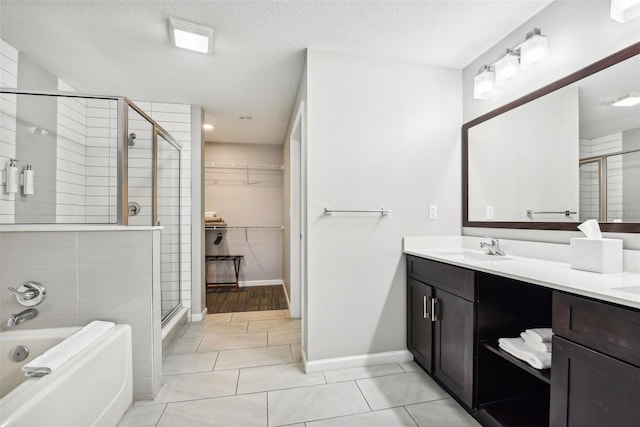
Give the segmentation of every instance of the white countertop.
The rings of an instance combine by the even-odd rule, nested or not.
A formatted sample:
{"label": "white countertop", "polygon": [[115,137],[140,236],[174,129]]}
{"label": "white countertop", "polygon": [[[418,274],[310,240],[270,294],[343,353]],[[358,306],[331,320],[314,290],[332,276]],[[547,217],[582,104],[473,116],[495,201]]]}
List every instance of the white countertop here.
{"label": "white countertop", "polygon": [[[549,244],[529,242],[519,246],[512,241],[502,246],[506,253],[506,257],[492,257],[483,255],[484,251],[479,250],[479,242],[489,240],[487,239],[463,236],[444,236],[440,237],[405,237],[403,247],[404,253],[461,267],[527,282],[550,288],[555,289],[635,308],[640,309],[640,273],[635,272],[635,264],[639,258],[637,251],[624,251],[632,254],[625,254],[625,264],[634,263],[633,271],[626,271],[622,273],[602,274],[572,269],[569,263],[562,259],[567,259],[568,245]],[[531,247],[550,258],[554,257],[562,260],[544,259],[522,255],[517,252],[531,252]]]}

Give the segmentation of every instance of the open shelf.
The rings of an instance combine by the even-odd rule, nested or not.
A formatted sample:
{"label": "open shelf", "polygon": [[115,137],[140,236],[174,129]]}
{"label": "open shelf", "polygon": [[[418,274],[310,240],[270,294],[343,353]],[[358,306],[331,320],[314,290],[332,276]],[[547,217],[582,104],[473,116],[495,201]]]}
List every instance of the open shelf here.
{"label": "open shelf", "polygon": [[550,402],[548,393],[524,396],[485,404],[480,407],[477,415],[483,425],[492,425],[508,427],[542,427],[549,426],[549,412]]}
{"label": "open shelf", "polygon": [[499,347],[497,340],[487,340],[481,342],[481,345],[488,350],[513,364],[537,378],[548,384],[551,382],[551,369],[538,370],[534,368],[525,362],[511,355],[500,348]]}

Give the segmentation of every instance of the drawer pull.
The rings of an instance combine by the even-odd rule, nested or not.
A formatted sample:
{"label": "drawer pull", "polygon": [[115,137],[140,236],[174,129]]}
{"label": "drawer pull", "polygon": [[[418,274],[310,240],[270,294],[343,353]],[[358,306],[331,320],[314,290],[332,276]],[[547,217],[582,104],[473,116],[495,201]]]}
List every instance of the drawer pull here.
{"label": "drawer pull", "polygon": [[432,322],[434,322],[438,321],[437,308],[438,301],[437,298],[432,298],[431,301],[431,318]]}
{"label": "drawer pull", "polygon": [[427,319],[429,315],[427,311],[427,295],[423,296],[423,318],[426,319]]}

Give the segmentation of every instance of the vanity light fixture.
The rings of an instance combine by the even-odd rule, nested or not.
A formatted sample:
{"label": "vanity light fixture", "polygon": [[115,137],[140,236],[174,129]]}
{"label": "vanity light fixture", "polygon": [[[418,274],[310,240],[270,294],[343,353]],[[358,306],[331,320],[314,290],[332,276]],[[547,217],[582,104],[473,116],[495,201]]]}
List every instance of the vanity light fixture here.
{"label": "vanity light fixture", "polygon": [[640,92],[634,91],[636,92],[631,92],[621,97],[610,103],[611,106],[622,107],[629,107],[634,106],[640,104]]}
{"label": "vanity light fixture", "polygon": [[169,24],[171,37],[172,41],[176,47],[187,49],[202,53],[210,53],[212,50],[214,29],[208,27],[180,20],[173,18],[169,18]]}
{"label": "vanity light fixture", "polygon": [[547,39],[546,37],[542,35],[540,29],[534,28],[531,32],[527,33],[526,40],[520,46],[520,65],[523,70],[528,70],[540,63],[546,62],[549,58],[549,51]]}
{"label": "vanity light fixture", "polygon": [[524,42],[512,49],[507,49],[506,54],[501,57],[498,61],[490,65],[484,65],[474,79],[474,98],[481,100],[488,99],[494,94],[496,84],[503,86],[515,80],[520,73],[520,70],[529,70],[542,63],[547,63],[550,57],[547,38],[541,34],[540,29],[535,28],[527,34]]}
{"label": "vanity light fixture", "polygon": [[474,98],[482,100],[490,98],[493,94],[495,89],[495,75],[493,70],[489,66],[485,65],[480,69],[478,74],[474,79]]}
{"label": "vanity light fixture", "polygon": [[610,18],[620,23],[624,23],[635,18],[640,17],[640,0],[611,0],[610,11]]}
{"label": "vanity light fixture", "polygon": [[520,62],[519,53],[515,50],[508,48],[506,54],[494,64],[495,72],[495,80],[498,85],[504,85],[513,81],[519,73],[520,69]]}
{"label": "vanity light fixture", "polygon": [[203,125],[203,129],[206,130],[211,130],[215,129],[214,125],[206,123],[204,124]]}

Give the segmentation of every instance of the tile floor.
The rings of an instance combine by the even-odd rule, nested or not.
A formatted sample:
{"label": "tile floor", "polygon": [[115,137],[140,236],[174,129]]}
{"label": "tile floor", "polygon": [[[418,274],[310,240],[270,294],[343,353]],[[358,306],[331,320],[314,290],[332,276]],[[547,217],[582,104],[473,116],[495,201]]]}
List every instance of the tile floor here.
{"label": "tile floor", "polygon": [[119,423],[118,427],[139,426],[195,426],[264,427],[287,426],[291,427],[380,426],[463,427],[480,426],[448,394],[412,362],[400,364],[396,363],[308,374],[302,372],[300,345],[300,321],[288,318],[287,310],[210,314],[203,322],[191,324],[165,354],[163,364],[163,386],[155,400],[135,402]]}

